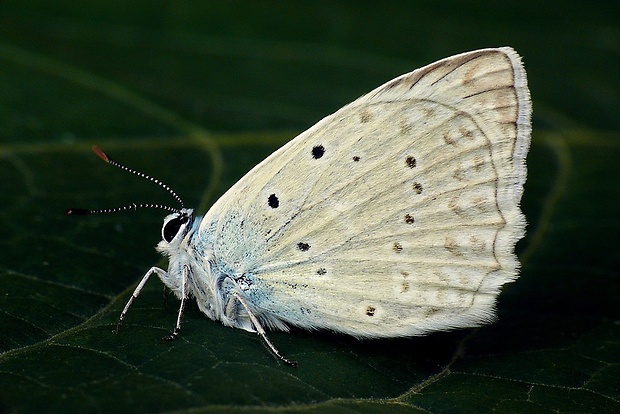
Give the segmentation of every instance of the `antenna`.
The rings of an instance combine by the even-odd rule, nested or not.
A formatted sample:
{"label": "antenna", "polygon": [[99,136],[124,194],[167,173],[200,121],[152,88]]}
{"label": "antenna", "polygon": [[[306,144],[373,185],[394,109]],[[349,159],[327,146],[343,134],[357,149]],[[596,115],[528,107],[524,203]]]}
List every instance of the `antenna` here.
{"label": "antenna", "polygon": [[[119,207],[102,209],[89,209],[73,208],[65,210],[65,214],[70,215],[87,215],[112,213],[130,210],[136,210],[139,208],[152,208],[161,209],[175,213],[179,213],[180,209],[158,204],[145,203],[141,204],[133,203],[129,205]],[[181,198],[168,186],[159,180],[148,175],[125,166],[108,157],[101,149],[96,146],[92,146],[92,151],[100,158],[107,163],[128,172],[150,181],[156,184],[167,191],[180,205],[182,210],[184,208],[184,204]]]}

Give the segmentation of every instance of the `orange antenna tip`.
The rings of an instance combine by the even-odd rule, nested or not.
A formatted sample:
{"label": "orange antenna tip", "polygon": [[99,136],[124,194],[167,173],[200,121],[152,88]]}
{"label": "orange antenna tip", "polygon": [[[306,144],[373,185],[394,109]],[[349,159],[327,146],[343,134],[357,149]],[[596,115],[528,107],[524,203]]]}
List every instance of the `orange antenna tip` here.
{"label": "orange antenna tip", "polygon": [[94,153],[105,162],[109,162],[109,158],[107,156],[100,148],[95,145],[94,144],[91,148]]}

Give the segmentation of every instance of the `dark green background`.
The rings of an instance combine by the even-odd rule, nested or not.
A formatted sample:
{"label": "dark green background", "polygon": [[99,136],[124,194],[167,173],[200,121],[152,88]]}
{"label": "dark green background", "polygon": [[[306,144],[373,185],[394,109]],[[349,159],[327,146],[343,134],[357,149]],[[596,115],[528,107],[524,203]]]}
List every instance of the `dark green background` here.
{"label": "dark green background", "polygon": [[[620,411],[619,205],[620,201],[620,7],[618,2],[519,1],[243,2],[136,1],[0,1],[0,364],[0,412],[186,412],[255,411],[411,412],[611,413]],[[119,336],[110,332],[134,285],[152,264],[165,265],[152,248],[159,240],[162,211],[79,218],[62,215],[67,206],[104,207],[136,202],[171,202],[167,195],[151,184],[108,167],[88,150],[96,143],[117,159],[168,182],[190,205],[204,212],[227,188],[264,157],[322,117],[391,78],[441,58],[474,48],[512,45],[524,58],[533,99],[534,129],[523,208],[529,220],[528,235],[517,247],[523,262],[522,278],[505,288],[499,300],[499,322],[487,327],[409,339],[360,341],[345,336],[297,331],[270,336],[283,353],[301,362],[297,370],[277,363],[254,335],[207,320],[192,304],[186,316],[181,339],[165,346],[158,341],[174,326],[176,301],[163,309],[160,282],[153,279],[132,309]]]}

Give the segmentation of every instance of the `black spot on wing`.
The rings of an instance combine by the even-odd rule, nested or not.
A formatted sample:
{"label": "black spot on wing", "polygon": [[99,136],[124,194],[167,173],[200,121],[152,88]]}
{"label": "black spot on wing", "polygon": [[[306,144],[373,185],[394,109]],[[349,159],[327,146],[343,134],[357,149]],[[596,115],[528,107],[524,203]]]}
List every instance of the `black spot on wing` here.
{"label": "black spot on wing", "polygon": [[405,160],[405,163],[407,167],[411,168],[415,168],[416,166],[416,158],[412,156],[407,156]]}
{"label": "black spot on wing", "polygon": [[324,155],[325,151],[325,147],[322,145],[317,145],[312,148],[312,157],[315,159],[319,159]]}
{"label": "black spot on wing", "polygon": [[297,247],[299,250],[304,252],[309,250],[311,246],[307,243],[301,242],[297,244]]}
{"label": "black spot on wing", "polygon": [[278,197],[274,194],[271,194],[268,198],[268,205],[272,208],[274,209],[279,207],[279,201]]}

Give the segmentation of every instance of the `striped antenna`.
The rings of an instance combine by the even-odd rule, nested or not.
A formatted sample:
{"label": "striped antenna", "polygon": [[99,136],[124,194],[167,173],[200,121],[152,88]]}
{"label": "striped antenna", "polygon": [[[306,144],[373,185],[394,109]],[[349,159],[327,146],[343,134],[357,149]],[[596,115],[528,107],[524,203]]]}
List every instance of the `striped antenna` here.
{"label": "striped antenna", "polygon": [[[150,208],[161,209],[175,213],[179,213],[180,209],[158,204],[138,204],[134,203],[129,205],[114,208],[100,209],[89,209],[73,208],[65,210],[65,214],[70,215],[82,215],[103,214],[112,213],[130,210],[136,210],[140,208]],[[184,204],[181,198],[168,186],[159,180],[148,175],[125,166],[115,161],[106,155],[101,149],[96,146],[92,146],[93,152],[100,158],[107,163],[128,172],[150,181],[156,184],[167,191],[181,205],[181,209],[184,208]]]}

